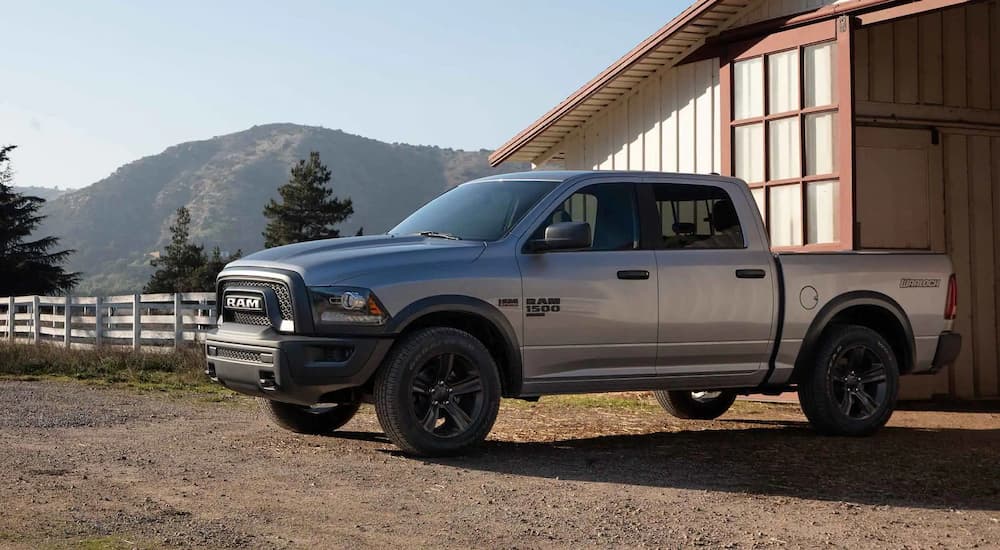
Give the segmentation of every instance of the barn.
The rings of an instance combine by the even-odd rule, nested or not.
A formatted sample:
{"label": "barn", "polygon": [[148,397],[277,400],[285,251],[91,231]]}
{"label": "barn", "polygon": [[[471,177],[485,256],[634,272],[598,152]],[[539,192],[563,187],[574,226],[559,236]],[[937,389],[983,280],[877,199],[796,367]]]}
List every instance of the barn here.
{"label": "barn", "polygon": [[922,0],[699,0],[491,154],[491,164],[524,160],[538,167],[695,172],[734,175],[748,182],[766,223],[775,250],[830,251],[886,249],[948,252],[952,258],[961,291],[956,329],[965,336],[959,363],[935,376],[905,378],[903,396],[912,399],[933,398],[983,399],[1000,397],[1000,367],[998,357],[1000,294],[1000,4],[996,1]]}

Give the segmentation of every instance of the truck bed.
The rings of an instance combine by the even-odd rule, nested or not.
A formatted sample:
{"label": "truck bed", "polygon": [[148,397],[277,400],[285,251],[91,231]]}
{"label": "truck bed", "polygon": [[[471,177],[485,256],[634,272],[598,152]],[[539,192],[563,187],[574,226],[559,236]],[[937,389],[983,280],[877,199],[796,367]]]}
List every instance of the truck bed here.
{"label": "truck bed", "polygon": [[910,372],[917,373],[930,369],[938,337],[951,324],[944,319],[942,306],[946,301],[948,281],[953,269],[949,258],[945,254],[905,251],[863,251],[857,252],[803,253],[776,253],[776,262],[782,273],[783,284],[781,306],[783,312],[774,371],[769,383],[782,383],[788,380],[800,351],[814,321],[851,296],[863,301],[867,295],[875,299],[879,294],[892,300],[908,320],[914,341],[914,363]]}

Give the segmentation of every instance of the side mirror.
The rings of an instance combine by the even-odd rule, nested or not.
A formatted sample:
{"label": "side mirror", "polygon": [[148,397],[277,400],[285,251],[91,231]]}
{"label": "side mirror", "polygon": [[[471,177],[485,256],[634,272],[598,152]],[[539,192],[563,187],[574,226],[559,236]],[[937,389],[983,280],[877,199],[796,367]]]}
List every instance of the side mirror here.
{"label": "side mirror", "polygon": [[532,241],[531,248],[535,251],[558,250],[587,249],[592,245],[590,224],[585,222],[560,222],[548,226],[544,233],[544,239]]}

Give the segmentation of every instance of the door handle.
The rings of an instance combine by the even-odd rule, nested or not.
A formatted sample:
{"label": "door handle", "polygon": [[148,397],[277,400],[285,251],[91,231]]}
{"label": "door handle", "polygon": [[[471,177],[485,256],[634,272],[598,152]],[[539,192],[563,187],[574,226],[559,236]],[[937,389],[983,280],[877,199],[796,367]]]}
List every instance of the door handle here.
{"label": "door handle", "polygon": [[645,270],[624,270],[616,272],[618,279],[627,280],[645,280],[649,279],[650,275],[649,271]]}
{"label": "door handle", "polygon": [[746,279],[763,279],[766,275],[766,271],[762,269],[737,269],[735,272],[737,278]]}

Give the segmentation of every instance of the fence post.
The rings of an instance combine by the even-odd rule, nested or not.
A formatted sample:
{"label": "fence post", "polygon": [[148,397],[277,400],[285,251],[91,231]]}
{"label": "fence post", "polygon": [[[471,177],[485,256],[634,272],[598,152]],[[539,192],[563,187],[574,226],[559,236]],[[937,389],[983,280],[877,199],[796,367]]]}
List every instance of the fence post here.
{"label": "fence post", "polygon": [[[208,317],[209,321],[207,328],[209,329],[218,324],[215,315],[214,306],[210,306],[207,299],[201,298],[199,302],[201,309],[198,314]],[[199,325],[199,330],[205,330],[206,325]]]}
{"label": "fence post", "polygon": [[183,302],[181,293],[174,293],[174,346],[175,350],[180,349],[183,342],[184,331],[183,314]]}
{"label": "fence post", "polygon": [[65,297],[64,314],[64,343],[67,348],[71,347],[72,337],[72,298],[68,293]]}
{"label": "fence post", "polygon": [[11,343],[15,343],[16,339],[16,305],[15,296],[10,296],[8,302],[8,313],[7,320],[8,336]]}
{"label": "fence post", "polygon": [[133,349],[137,351],[141,348],[141,294],[133,294],[133,339]]}
{"label": "fence post", "polygon": [[32,322],[33,344],[39,344],[41,336],[40,325],[40,297],[36,295],[32,297]]}
{"label": "fence post", "polygon": [[103,316],[102,309],[102,301],[100,296],[95,297],[95,312],[94,316],[95,332],[95,347],[99,348],[102,343],[102,324],[103,326],[102,317]]}

